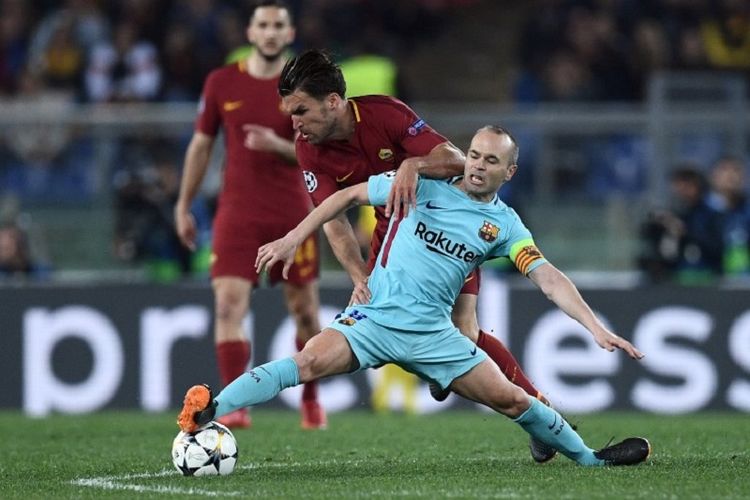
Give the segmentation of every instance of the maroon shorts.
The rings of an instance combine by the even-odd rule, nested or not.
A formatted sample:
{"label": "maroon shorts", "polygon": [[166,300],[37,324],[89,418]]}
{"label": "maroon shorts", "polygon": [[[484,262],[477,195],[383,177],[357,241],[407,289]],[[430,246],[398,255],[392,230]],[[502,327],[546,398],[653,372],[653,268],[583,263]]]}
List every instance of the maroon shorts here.
{"label": "maroon shorts", "polygon": [[[212,246],[211,265],[211,278],[232,276],[243,278],[251,282],[254,286],[258,286],[258,275],[255,269],[255,262],[259,247],[284,236],[292,228],[256,224],[250,229],[246,227],[242,230],[238,228],[233,228],[227,224],[215,224]],[[302,285],[317,279],[319,275],[319,248],[316,232],[303,242],[298,249],[293,263],[289,271],[288,282],[295,285]],[[270,284],[274,284],[282,280],[283,263],[277,263],[270,271],[268,278]]]}

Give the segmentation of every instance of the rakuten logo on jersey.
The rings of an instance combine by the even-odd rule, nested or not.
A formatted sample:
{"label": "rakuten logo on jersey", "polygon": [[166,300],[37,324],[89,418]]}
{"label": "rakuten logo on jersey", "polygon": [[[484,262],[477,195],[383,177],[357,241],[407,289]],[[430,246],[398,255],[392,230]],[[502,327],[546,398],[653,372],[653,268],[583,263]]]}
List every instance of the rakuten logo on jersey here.
{"label": "rakuten logo on jersey", "polygon": [[425,223],[419,222],[418,223],[414,234],[426,243],[425,247],[429,250],[470,263],[478,260],[478,255],[472,251],[467,251],[467,247],[464,243],[454,242],[444,235],[442,231],[437,232],[428,229]]}

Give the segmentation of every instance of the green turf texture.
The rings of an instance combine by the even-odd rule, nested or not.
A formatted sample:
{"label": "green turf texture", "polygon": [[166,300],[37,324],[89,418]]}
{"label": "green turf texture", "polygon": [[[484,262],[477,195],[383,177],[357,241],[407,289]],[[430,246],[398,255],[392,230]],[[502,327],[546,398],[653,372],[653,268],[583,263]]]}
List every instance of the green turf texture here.
{"label": "green turf texture", "polygon": [[645,435],[652,443],[654,452],[647,463],[635,467],[583,468],[560,456],[547,465],[535,465],[528,454],[526,433],[502,416],[474,411],[453,411],[421,416],[348,412],[331,415],[327,431],[304,431],[299,428],[299,416],[293,411],[254,410],[252,429],[235,431],[240,453],[237,469],[230,476],[201,478],[182,477],[171,465],[171,440],[177,432],[173,414],[150,415],[138,412],[104,413],[78,417],[56,416],[44,419],[29,419],[16,412],[0,412],[0,428],[3,432],[0,448],[0,498],[343,498],[532,498],[549,499],[630,498],[659,499],[750,498],[750,415],[738,413],[659,416],[640,413],[608,413],[573,417],[588,445],[598,448],[614,436],[616,440],[632,435]]}

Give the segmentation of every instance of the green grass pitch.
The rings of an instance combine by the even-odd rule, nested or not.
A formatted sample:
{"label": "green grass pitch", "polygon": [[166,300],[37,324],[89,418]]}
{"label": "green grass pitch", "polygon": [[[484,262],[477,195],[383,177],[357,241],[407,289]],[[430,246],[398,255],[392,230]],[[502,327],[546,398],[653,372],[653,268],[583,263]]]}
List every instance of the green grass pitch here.
{"label": "green grass pitch", "polygon": [[669,417],[635,413],[607,413],[571,418],[589,445],[600,448],[613,436],[617,440],[634,434],[650,438],[654,451],[648,463],[633,467],[591,469],[581,467],[561,456],[545,466],[533,464],[527,449],[527,435],[511,421],[497,415],[475,411],[450,411],[434,415],[412,416],[397,414],[379,415],[365,411],[330,414],[328,431],[300,431],[296,412],[260,409],[253,412],[254,428],[235,432],[240,451],[239,464],[231,476],[201,478],[181,477],[170,463],[171,440],[177,432],[173,414],[150,415],[138,412],[102,413],[78,417],[56,416],[44,419],[29,419],[16,412],[0,412],[0,428],[3,432],[0,448],[0,498],[342,498],[532,498],[551,499],[632,498],[655,499],[750,498],[750,417],[746,414],[702,414]]}

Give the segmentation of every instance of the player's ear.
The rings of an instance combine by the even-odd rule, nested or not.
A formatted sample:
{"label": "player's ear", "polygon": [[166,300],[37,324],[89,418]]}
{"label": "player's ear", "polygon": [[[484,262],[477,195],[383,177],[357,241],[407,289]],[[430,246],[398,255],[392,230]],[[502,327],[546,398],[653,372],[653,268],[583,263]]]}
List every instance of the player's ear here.
{"label": "player's ear", "polygon": [[332,92],[331,91],[326,98],[326,103],[330,111],[336,108],[341,100],[342,100],[338,93]]}
{"label": "player's ear", "polygon": [[514,164],[509,166],[508,170],[505,177],[505,182],[510,181],[515,174],[518,168],[517,164]]}

